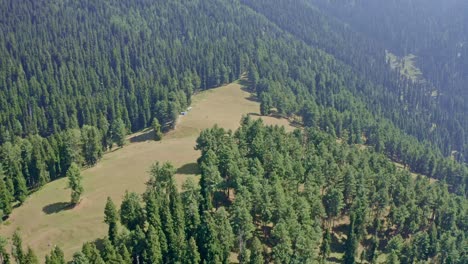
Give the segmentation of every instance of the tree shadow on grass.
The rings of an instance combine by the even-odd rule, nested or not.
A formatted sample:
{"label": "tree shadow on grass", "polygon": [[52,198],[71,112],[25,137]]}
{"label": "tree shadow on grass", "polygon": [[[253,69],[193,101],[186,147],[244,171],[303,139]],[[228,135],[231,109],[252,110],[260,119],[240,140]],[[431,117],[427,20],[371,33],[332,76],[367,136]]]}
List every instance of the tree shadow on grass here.
{"label": "tree shadow on grass", "polygon": [[95,245],[98,250],[104,250],[104,243],[105,239],[101,238],[99,238],[95,240],[91,242],[91,243]]}
{"label": "tree shadow on grass", "polygon": [[155,136],[155,134],[154,130],[150,129],[152,130],[147,131],[135,136],[130,138],[129,140],[131,143],[142,142],[153,140],[154,140]]}
{"label": "tree shadow on grass", "polygon": [[342,260],[337,258],[338,257],[328,257],[327,260],[329,263],[342,263]]}
{"label": "tree shadow on grass", "polygon": [[343,238],[340,239],[339,236],[338,238],[334,232],[331,237],[332,238],[330,247],[332,252],[340,253],[344,253],[346,248],[345,249],[345,244],[346,240]]}
{"label": "tree shadow on grass", "polygon": [[246,99],[250,101],[257,102],[259,102],[259,98],[256,95],[251,89],[244,87],[242,88],[240,88],[244,91],[249,93],[249,95]]}
{"label": "tree shadow on grass", "polygon": [[68,202],[58,202],[56,203],[50,204],[43,207],[42,210],[45,213],[49,215],[50,214],[58,213],[62,211],[66,211],[74,208],[74,205]]}
{"label": "tree shadow on grass", "polygon": [[258,113],[255,113],[251,112],[246,115],[251,116],[256,116],[260,117],[263,116]]}
{"label": "tree shadow on grass", "polygon": [[184,174],[188,175],[193,174],[200,174],[200,170],[198,164],[196,163],[187,163],[178,168],[176,172],[178,174]]}
{"label": "tree shadow on grass", "polygon": [[242,86],[247,87],[251,86],[251,84],[248,80],[244,79],[241,79],[237,82]]}

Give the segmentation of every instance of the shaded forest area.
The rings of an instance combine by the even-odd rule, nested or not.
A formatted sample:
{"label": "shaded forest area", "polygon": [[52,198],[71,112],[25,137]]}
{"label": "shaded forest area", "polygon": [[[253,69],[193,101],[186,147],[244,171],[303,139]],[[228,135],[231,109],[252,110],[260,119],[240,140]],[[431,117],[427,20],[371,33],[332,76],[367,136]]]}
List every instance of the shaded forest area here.
{"label": "shaded forest area", "polygon": [[[432,183],[425,177],[414,178],[406,170],[399,170],[387,157],[374,151],[337,142],[335,137],[313,128],[286,133],[283,127],[264,125],[261,120],[252,121],[249,117],[244,117],[238,130],[234,132],[215,127],[202,131],[197,140],[197,148],[202,153],[197,162],[202,172],[199,184],[190,179],[184,183],[182,192],[178,192],[174,179],[175,169],[170,163],[154,164],[150,170],[150,177],[144,195],[126,192],[119,210],[109,197],[104,212],[104,220],[108,225],[108,236],[93,243],[86,243],[73,257],[72,263],[232,263],[236,257],[239,263],[327,263],[331,261],[343,263],[381,263],[383,255],[384,263],[466,263],[466,201],[464,197],[449,193],[447,185],[441,182]],[[56,246],[46,258],[46,264],[65,263],[61,250]],[[20,244],[15,249],[14,256],[25,255]]]}

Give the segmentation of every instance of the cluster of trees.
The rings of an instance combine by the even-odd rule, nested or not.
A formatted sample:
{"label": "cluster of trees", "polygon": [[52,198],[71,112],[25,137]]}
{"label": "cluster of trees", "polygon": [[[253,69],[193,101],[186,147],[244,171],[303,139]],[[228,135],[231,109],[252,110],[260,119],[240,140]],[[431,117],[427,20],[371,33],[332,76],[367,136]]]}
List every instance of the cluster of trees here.
{"label": "cluster of trees", "polygon": [[[258,80],[262,85],[256,85],[258,95],[264,106],[262,113],[266,113],[268,107],[276,107],[282,114],[289,115],[293,114],[308,115],[308,125],[318,123],[328,131],[335,130],[340,137],[341,131],[346,130],[354,141],[361,144],[361,137],[368,138],[371,133],[402,148],[395,156],[396,160],[411,166],[415,171],[439,178],[456,178],[449,180],[451,185],[466,185],[466,168],[451,161],[452,157],[461,163],[465,162],[466,140],[468,135],[464,131],[468,126],[465,106],[449,110],[433,95],[434,87],[430,82],[414,82],[392,70],[387,63],[385,56],[386,47],[372,38],[368,38],[319,11],[307,1],[276,0],[272,1],[258,1],[242,0],[247,6],[264,15],[279,27],[306,43],[310,47],[316,47],[328,53],[324,54],[320,50],[296,51],[285,48],[279,52],[277,48],[266,47],[265,53],[279,55],[272,60],[287,62],[280,67],[271,67],[271,58],[262,54],[255,58]],[[419,163],[429,159],[437,159],[440,166],[439,173],[427,173],[427,169],[421,169]],[[300,58],[309,58],[308,62],[299,63]],[[377,23],[367,23],[372,26]],[[267,95],[261,95],[266,90]],[[459,99],[458,92],[455,97]]]}
{"label": "cluster of trees", "polygon": [[446,94],[440,98],[444,107],[453,111],[457,119],[463,117],[458,113],[460,109],[466,109],[463,103],[467,99],[466,86],[468,75],[466,55],[468,50],[466,45],[468,30],[465,26],[468,22],[466,15],[468,9],[468,5],[465,1],[455,0],[449,0],[442,2],[436,0],[422,1],[424,0],[391,2],[381,0],[377,1],[347,1],[343,4],[322,0],[306,0],[319,8],[324,12],[346,23],[361,33],[385,44],[387,48],[401,55],[414,54],[418,56],[417,64],[423,71],[424,77],[431,81],[439,91]]}
{"label": "cluster of trees", "polygon": [[116,145],[120,147],[124,145],[127,132],[122,120],[118,119],[110,126],[105,119],[102,119],[98,127],[85,125],[80,129],[71,129],[55,134],[48,138],[43,138],[37,135],[29,136],[25,138],[15,137],[1,146],[0,147],[0,188],[0,209],[2,218],[9,215],[11,211],[12,204],[24,202],[29,192],[41,187],[48,182],[67,175],[72,163],[77,168],[83,166],[93,166],[99,161],[105,151]]}
{"label": "cluster of trees", "polygon": [[[242,44],[226,41],[242,34],[240,28],[213,20],[206,9],[214,9],[216,1],[166,1],[157,4],[152,1],[96,1],[52,3],[39,3],[35,1],[17,1],[9,0],[0,2],[3,17],[0,30],[0,147],[2,154],[0,160],[2,182],[0,186],[0,195],[13,196],[13,200],[22,202],[30,190],[34,190],[51,180],[65,176],[71,162],[86,166],[95,164],[105,150],[115,144],[122,146],[125,142],[124,134],[152,126],[158,129],[154,139],[160,139],[161,132],[174,126],[179,113],[189,105],[194,91],[211,87],[236,80],[247,64],[248,56],[240,52]],[[10,209],[2,206],[5,216]]]}
{"label": "cluster of trees", "polygon": [[[467,159],[466,105],[452,96],[447,100],[432,96],[434,84],[410,81],[388,67],[381,45],[311,7],[311,1],[273,0],[269,1],[185,0],[172,1],[130,0],[47,2],[6,0],[0,3],[3,16],[0,29],[0,210],[7,216],[13,202],[23,202],[29,191],[66,174],[72,164],[91,166],[97,162],[104,151],[115,144],[123,146],[126,132],[153,126],[156,140],[160,139],[162,130],[173,127],[179,112],[188,106],[195,91],[235,80],[245,71],[261,104],[261,114],[275,113],[289,117],[300,117],[308,129],[287,134],[281,128],[265,127],[260,123],[244,119],[241,128],[234,133],[215,128],[203,132],[197,142],[203,156],[198,161],[202,174],[199,186],[190,181],[179,194],[172,178],[174,171],[170,165],[154,166],[146,194],[127,193],[119,211],[109,200],[105,213],[110,233],[99,248],[88,242],[74,258],[74,263],[161,262],[213,263],[226,262],[234,253],[242,263],[261,263],[265,261],[307,263],[327,259],[330,249],[341,244],[345,249],[343,261],[351,264],[357,259],[372,261],[383,251],[394,264],[430,259],[450,263],[466,263],[466,201],[468,170],[461,162]],[[423,178],[413,179],[408,172],[397,170],[380,152],[414,170],[440,180],[433,185]],[[34,253],[12,254],[19,263],[34,263]],[[49,255],[49,263],[60,263],[63,258],[58,248]],[[371,144],[375,150],[359,150],[346,144]],[[80,188],[75,188],[71,198],[79,198]],[[336,143],[336,136],[344,143]]]}
{"label": "cluster of trees", "polygon": [[[65,175],[72,160],[81,165],[93,165],[105,149],[114,143],[124,145],[124,133],[152,126],[163,131],[174,126],[178,113],[189,105],[194,91],[233,81],[246,71],[262,103],[262,113],[267,114],[273,109],[284,115],[300,115],[311,125],[317,124],[324,130],[340,137],[347,136],[354,143],[371,143],[418,172],[426,173],[466,191],[467,171],[465,167],[445,158],[457,151],[456,159],[462,162],[466,122],[452,116],[430,96],[427,85],[410,82],[389,69],[377,44],[343,28],[339,22],[319,13],[303,1],[276,0],[273,4],[269,1],[185,1],[163,1],[157,4],[151,1],[94,1],[38,4],[34,1],[8,1],[0,3],[3,16],[0,41],[0,123],[1,162],[4,172],[3,183],[14,200],[23,201],[27,193],[49,181]],[[420,166],[421,161],[435,160],[434,164]],[[466,111],[459,109],[462,117]],[[103,147],[98,146],[99,139]]]}
{"label": "cluster of trees", "polygon": [[[467,201],[464,197],[449,193],[447,185],[442,182],[431,183],[426,177],[413,177],[405,170],[399,169],[383,155],[371,150],[337,141],[335,137],[315,129],[297,130],[289,134],[281,127],[264,126],[261,120],[253,121],[245,116],[239,129],[233,132],[215,126],[202,132],[197,140],[197,148],[202,152],[198,162],[201,172],[199,185],[190,179],[186,181],[179,194],[174,179],[175,169],[169,164],[156,164],[150,169],[151,176],[144,194],[126,193],[119,210],[109,197],[104,212],[104,220],[108,225],[108,236],[101,241],[98,249],[94,243],[84,243],[82,250],[74,255],[72,263],[229,263],[235,256],[240,263],[308,263],[327,262],[331,252],[340,253],[342,263],[375,262],[380,255],[385,255],[388,263],[411,263],[430,260],[439,263],[467,263],[466,234]],[[65,263],[53,259],[63,259],[63,253],[55,247],[47,258],[48,264]]]}
{"label": "cluster of trees", "polygon": [[[456,151],[456,159],[468,161],[467,133],[468,119],[464,113],[468,110],[465,103],[468,99],[466,90],[468,79],[467,43],[468,39],[467,20],[468,5],[466,1],[453,0],[443,1],[431,0],[427,1],[421,0],[411,1],[407,0],[392,2],[381,0],[348,1],[338,2],[323,0],[303,0],[302,4],[290,5],[289,11],[295,7],[296,18],[303,15],[305,19],[322,18],[319,23],[311,23],[312,27],[303,28],[288,26],[297,36],[322,48],[357,69],[367,68],[363,72],[368,77],[375,76],[374,80],[403,95],[410,105],[421,108],[421,115],[417,118],[423,118],[430,128],[433,122],[438,128],[430,133],[419,132],[418,138],[429,139],[440,148],[446,156],[451,155],[451,151]],[[417,56],[416,64],[422,71],[422,79],[410,83],[404,78],[388,78],[389,74],[386,66],[385,49],[402,56],[413,54]],[[327,39],[314,37],[308,33],[328,31]],[[390,83],[403,80],[395,86]],[[437,104],[431,105],[431,100]],[[284,0],[278,2],[289,2]],[[433,98],[428,100],[423,98]]]}

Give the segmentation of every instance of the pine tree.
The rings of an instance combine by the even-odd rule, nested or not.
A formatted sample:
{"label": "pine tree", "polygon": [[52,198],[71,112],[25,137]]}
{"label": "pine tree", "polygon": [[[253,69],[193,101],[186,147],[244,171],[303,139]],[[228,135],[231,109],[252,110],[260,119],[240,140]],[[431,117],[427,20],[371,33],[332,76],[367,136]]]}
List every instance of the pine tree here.
{"label": "pine tree", "polygon": [[208,150],[206,155],[202,156],[202,161],[200,166],[201,174],[200,184],[201,188],[201,192],[203,196],[204,200],[204,205],[203,203],[205,209],[209,209],[213,207],[213,194],[218,188],[223,179],[216,164],[217,159],[215,154],[212,150]]}
{"label": "pine tree", "polygon": [[181,195],[182,197],[182,203],[184,208],[185,224],[185,234],[192,234],[196,235],[196,231],[197,231],[201,223],[200,210],[199,212],[200,206],[200,201],[201,199],[200,190],[197,184],[191,179],[187,179],[182,187],[183,191]]}
{"label": "pine tree", "polygon": [[19,172],[13,179],[13,182],[15,191],[14,195],[16,200],[22,203],[26,200],[28,193],[26,182],[25,178],[23,177],[22,173]]}
{"label": "pine tree", "polygon": [[275,227],[273,231],[273,236],[276,242],[272,250],[273,254],[273,258],[275,263],[286,263],[290,261],[293,254],[294,253],[292,248],[293,244],[286,222],[281,219],[279,223]]}
{"label": "pine tree", "polygon": [[100,250],[101,256],[105,263],[119,263],[119,257],[120,257],[117,253],[116,249],[115,248],[109,240],[108,238],[104,239],[102,245],[102,249]]}
{"label": "pine tree", "polygon": [[111,127],[112,132],[112,136],[113,142],[117,144],[118,147],[122,147],[125,145],[126,141],[126,134],[127,134],[125,125],[121,118],[117,118],[112,124],[112,129]]}
{"label": "pine tree", "polygon": [[81,130],[81,135],[82,153],[84,160],[87,165],[92,166],[96,164],[98,160],[102,157],[102,136],[100,132],[96,127],[85,125]]}
{"label": "pine tree", "polygon": [[345,247],[345,253],[343,263],[346,264],[352,264],[356,263],[355,257],[356,257],[357,248],[358,244],[357,238],[355,232],[355,228],[354,224],[355,220],[355,216],[351,215],[350,217],[351,221],[348,232],[348,234]]}
{"label": "pine tree", "polygon": [[185,251],[185,255],[183,261],[183,263],[192,264],[199,264],[201,260],[200,253],[198,252],[198,248],[195,239],[192,237],[190,237],[189,241],[188,241],[186,250]]}
{"label": "pine tree", "polygon": [[91,263],[85,255],[81,252],[78,252],[73,255],[73,260],[72,258],[71,264],[91,264]]}
{"label": "pine tree", "polygon": [[341,214],[341,211],[344,205],[343,200],[343,193],[337,188],[331,188],[331,189],[327,191],[323,198],[323,204],[329,219],[332,220]]}
{"label": "pine tree", "polygon": [[5,264],[9,264],[10,262],[10,256],[6,248],[7,244],[8,244],[7,240],[0,236],[0,263]]}
{"label": "pine tree", "polygon": [[131,231],[131,234],[129,240],[131,247],[132,256],[133,258],[133,262],[139,262],[144,260],[144,253],[146,244],[145,242],[146,236],[144,232],[140,227],[141,226],[136,226],[136,228],[135,229]]}
{"label": "pine tree", "polygon": [[331,249],[330,248],[331,241],[331,237],[329,229],[327,229],[329,228],[325,229],[325,232],[323,236],[322,243],[320,249],[322,263],[325,263],[326,259],[330,254]]}
{"label": "pine tree", "polygon": [[272,106],[271,100],[270,96],[266,93],[262,93],[260,103],[260,114],[263,116],[267,116],[270,114],[270,110]]}
{"label": "pine tree", "polygon": [[161,140],[163,135],[161,131],[161,126],[157,118],[154,118],[151,126],[152,126],[153,129],[155,134],[155,138],[153,138],[157,141],[159,141]]}
{"label": "pine tree", "polygon": [[250,247],[250,251],[251,251],[249,264],[263,264],[265,263],[263,255],[263,247],[260,241],[257,237],[253,237]]}
{"label": "pine tree", "polygon": [[144,212],[140,202],[140,198],[139,195],[133,192],[130,193],[127,191],[122,202],[120,209],[120,217],[121,223],[125,226],[130,230],[134,230],[138,226],[142,226],[144,222]]}
{"label": "pine tree", "polygon": [[109,225],[108,230],[108,236],[113,245],[116,245],[116,240],[118,233],[117,227],[118,219],[118,213],[115,205],[111,199],[112,198],[108,197],[107,200],[105,207],[104,214],[105,215],[104,222]]}
{"label": "pine tree", "polygon": [[105,264],[105,263],[100,254],[95,244],[88,242],[84,244],[82,248],[82,252],[83,254],[89,262],[91,264]]}
{"label": "pine tree", "polygon": [[62,250],[59,247],[55,246],[54,249],[51,250],[50,255],[47,255],[46,258],[45,263],[48,264],[65,264],[64,254]]}
{"label": "pine tree", "polygon": [[101,140],[102,148],[103,150],[107,150],[109,144],[111,143],[112,139],[109,139],[109,133],[110,127],[109,123],[107,119],[104,115],[101,114],[99,117],[98,123],[97,125],[102,137],[102,142]]}
{"label": "pine tree", "polygon": [[16,262],[21,264],[22,263],[25,261],[25,256],[26,256],[23,250],[22,243],[22,239],[18,231],[15,231],[15,232],[12,237],[12,254]]}
{"label": "pine tree", "polygon": [[68,184],[68,188],[70,188],[72,192],[71,193],[71,204],[76,205],[79,201],[82,194],[84,190],[82,184],[82,178],[80,170],[78,166],[76,163],[72,163],[67,172]]}
{"label": "pine tree", "polygon": [[163,263],[162,255],[159,240],[158,238],[156,229],[151,225],[150,225],[146,234],[146,240],[145,238],[146,243],[144,255],[145,263],[151,263],[158,264]]}
{"label": "pine tree", "polygon": [[39,264],[39,261],[37,257],[33,251],[29,246],[26,254],[23,259],[23,263],[22,261],[21,264]]}
{"label": "pine tree", "polygon": [[121,244],[119,248],[119,252],[123,263],[132,263],[132,259],[131,255],[128,250],[126,246],[123,244]]}
{"label": "pine tree", "polygon": [[252,234],[255,229],[252,216],[250,213],[250,209],[248,203],[244,197],[243,193],[239,193],[232,207],[231,214],[231,221],[234,233],[236,235],[237,245],[241,254],[243,249],[246,249],[246,244],[249,239],[252,238]]}
{"label": "pine tree", "polygon": [[391,251],[389,255],[388,254],[386,263],[391,264],[400,264],[400,259],[399,261],[398,255],[395,251]]}
{"label": "pine tree", "polygon": [[12,205],[13,197],[7,187],[5,181],[2,168],[0,164],[0,210],[3,214],[4,215],[0,215],[0,219],[10,214],[12,210]]}

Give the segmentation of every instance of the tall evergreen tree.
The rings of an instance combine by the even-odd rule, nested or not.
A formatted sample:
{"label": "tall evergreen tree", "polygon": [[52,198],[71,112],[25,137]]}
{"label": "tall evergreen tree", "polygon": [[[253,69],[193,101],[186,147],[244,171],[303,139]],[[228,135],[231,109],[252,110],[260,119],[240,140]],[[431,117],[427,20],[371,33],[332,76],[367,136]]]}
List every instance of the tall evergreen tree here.
{"label": "tall evergreen tree", "polygon": [[321,260],[324,264],[326,260],[330,254],[331,250],[330,247],[331,241],[331,237],[329,229],[328,228],[326,229],[322,239],[322,243],[320,247]]}
{"label": "tall evergreen tree", "polygon": [[21,263],[28,264],[39,264],[39,261],[36,255],[30,247],[29,246],[26,254],[23,259],[23,262]]}
{"label": "tall evergreen tree", "polygon": [[92,166],[96,164],[98,160],[102,157],[102,136],[100,132],[96,127],[85,125],[81,130],[82,153],[84,160],[87,165]]}
{"label": "tall evergreen tree", "polygon": [[116,143],[118,147],[122,147],[126,144],[126,140],[127,130],[124,123],[122,119],[118,118],[119,119],[115,119],[111,126],[112,136],[113,142]]}
{"label": "tall evergreen tree", "polygon": [[257,237],[253,237],[250,248],[251,248],[251,252],[249,264],[263,264],[265,263],[263,255],[263,247],[260,241]]}
{"label": "tall evergreen tree", "polygon": [[108,236],[113,245],[116,245],[116,240],[118,233],[117,227],[118,219],[118,213],[115,205],[111,199],[112,198],[108,197],[107,200],[105,207],[104,214],[104,222],[109,225],[108,226]]}
{"label": "tall evergreen tree", "polygon": [[80,198],[81,196],[84,191],[84,189],[82,185],[82,178],[80,170],[77,164],[76,163],[72,163],[67,172],[68,184],[68,188],[72,189],[71,190],[71,204],[75,205],[80,202]]}
{"label": "tall evergreen tree", "polygon": [[11,213],[12,209],[12,205],[13,197],[10,191],[7,187],[5,180],[6,180],[4,175],[2,167],[0,163],[0,209],[1,213],[0,218],[7,216]]}
{"label": "tall evergreen tree", "polygon": [[45,263],[48,264],[66,264],[63,251],[58,247],[56,246],[51,250],[50,255],[47,255],[45,259]]}
{"label": "tall evergreen tree", "polygon": [[356,254],[358,245],[358,241],[357,237],[355,233],[355,226],[354,224],[355,220],[355,216],[353,215],[349,218],[351,218],[350,222],[351,222],[349,227],[347,239],[346,241],[345,252],[343,263],[348,264],[352,264],[356,263]]}
{"label": "tall evergreen tree", "polygon": [[152,122],[151,126],[153,129],[155,134],[155,138],[153,138],[157,141],[159,141],[161,140],[163,135],[161,131],[161,126],[157,118],[154,118]]}
{"label": "tall evergreen tree", "polygon": [[187,248],[185,252],[184,261],[182,262],[189,264],[199,264],[201,260],[201,259],[195,239],[192,237],[191,236],[187,244]]}
{"label": "tall evergreen tree", "polygon": [[145,263],[152,263],[156,264],[163,263],[163,260],[159,241],[156,229],[151,225],[150,225],[146,234],[146,243],[144,255],[145,261]]}
{"label": "tall evergreen tree", "polygon": [[78,252],[74,254],[72,260],[71,259],[71,264],[89,264],[91,263],[85,255],[82,252]]}
{"label": "tall evergreen tree", "polygon": [[144,223],[144,212],[138,194],[132,192],[130,193],[127,191],[122,202],[120,209],[120,217],[121,223],[125,226],[130,230],[134,230],[138,226],[142,227]]}
{"label": "tall evergreen tree", "polygon": [[22,239],[18,231],[15,231],[15,232],[12,237],[12,254],[16,262],[21,264],[25,262],[26,253],[25,255],[22,244]]}
{"label": "tall evergreen tree", "polygon": [[8,252],[6,247],[8,242],[7,241],[6,239],[0,236],[0,263],[5,264],[9,264],[10,262],[10,256]]}

